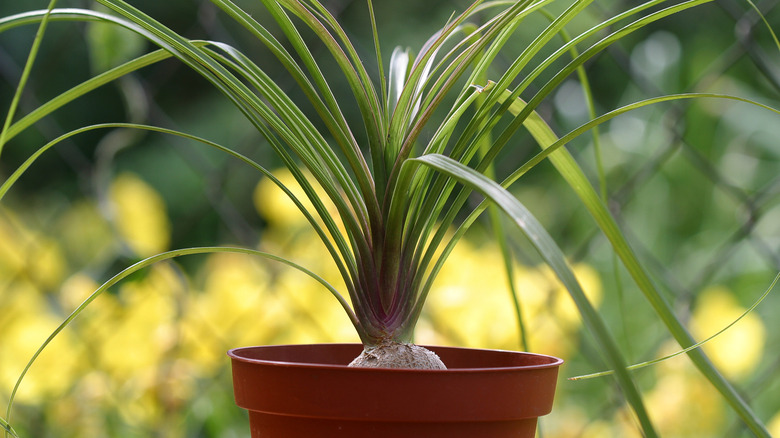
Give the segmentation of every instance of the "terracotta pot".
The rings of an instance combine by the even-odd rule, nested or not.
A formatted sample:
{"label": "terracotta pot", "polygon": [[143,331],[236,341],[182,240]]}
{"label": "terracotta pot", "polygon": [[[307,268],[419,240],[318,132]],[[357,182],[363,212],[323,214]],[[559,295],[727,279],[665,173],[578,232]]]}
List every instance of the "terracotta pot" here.
{"label": "terracotta pot", "polygon": [[252,438],[326,438],[330,437],[413,438],[509,437],[533,438],[538,418],[551,412],[558,370],[563,360],[551,356],[505,351],[441,347],[428,347],[440,356],[449,370],[425,370],[353,368],[345,366],[361,352],[360,344],[318,344],[251,347],[234,349],[227,352],[232,361],[235,397],[237,405],[249,411]]}

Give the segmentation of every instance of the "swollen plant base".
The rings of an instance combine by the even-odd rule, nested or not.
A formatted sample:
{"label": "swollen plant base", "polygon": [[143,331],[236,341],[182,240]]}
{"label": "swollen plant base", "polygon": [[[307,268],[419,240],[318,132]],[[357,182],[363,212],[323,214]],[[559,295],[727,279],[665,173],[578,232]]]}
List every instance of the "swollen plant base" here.
{"label": "swollen plant base", "polygon": [[393,368],[445,370],[447,368],[437,354],[423,347],[411,344],[388,342],[374,347],[364,349],[359,356],[352,361],[348,366],[353,367],[378,368]]}

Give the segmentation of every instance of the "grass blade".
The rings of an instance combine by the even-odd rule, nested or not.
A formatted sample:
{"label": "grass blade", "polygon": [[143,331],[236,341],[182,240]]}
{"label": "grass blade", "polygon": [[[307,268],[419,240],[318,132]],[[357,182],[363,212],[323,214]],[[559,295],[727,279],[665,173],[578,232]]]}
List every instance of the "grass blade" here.
{"label": "grass blade", "polygon": [[339,302],[347,313],[351,321],[359,333],[364,333],[360,328],[360,324],[348,304],[340,295],[337,290],[321,277],[309,270],[287,259],[268,253],[247,248],[227,247],[196,247],[173,250],[155,255],[142,260],[123,270],[104,283],[79,305],[47,338],[39,347],[28,362],[19,376],[11,393],[6,413],[6,418],[10,418],[10,414],[18,390],[25,377],[37,359],[46,347],[77,317],[96,299],[110,288],[132,274],[153,264],[163,261],[187,255],[222,253],[234,253],[251,255],[282,263],[297,270],[314,279],[339,300]]}
{"label": "grass blade", "polygon": [[46,13],[42,18],[37,31],[31,48],[28,54],[22,74],[11,101],[0,135],[0,156],[7,139],[7,132],[15,115],[21,96],[30,74],[41,44],[49,20],[50,14],[56,4],[57,0],[51,0]]}
{"label": "grass blade", "polygon": [[6,438],[10,435],[10,436],[14,438],[18,438],[18,436],[12,427],[2,418],[0,418],[0,429],[2,429],[5,433]]}
{"label": "grass blade", "polygon": [[[684,349],[660,358],[628,366],[627,369],[634,370],[657,364],[669,359],[682,355],[694,349],[699,348],[728,330],[753,311],[758,307],[770,293],[780,278],[780,273],[778,273],[770,285],[762,295],[747,309],[737,318],[723,328],[707,338],[689,347]],[[612,370],[606,371],[572,377],[568,380],[582,380],[605,376],[613,374]]]}

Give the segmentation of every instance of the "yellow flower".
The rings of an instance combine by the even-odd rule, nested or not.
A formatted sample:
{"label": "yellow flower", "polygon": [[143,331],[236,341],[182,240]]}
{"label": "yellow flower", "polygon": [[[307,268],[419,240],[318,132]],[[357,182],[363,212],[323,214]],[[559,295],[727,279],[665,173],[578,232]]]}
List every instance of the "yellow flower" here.
{"label": "yellow flower", "polygon": [[[526,336],[532,351],[566,358],[575,347],[576,337],[574,333],[579,329],[581,322],[579,312],[567,289],[563,286],[552,271],[545,265],[523,271],[515,278],[526,327]],[[602,288],[600,279],[595,269],[583,264],[576,264],[572,269],[584,292],[594,307],[598,307],[602,299]]]}
{"label": "yellow flower", "polygon": [[[435,283],[428,298],[425,315],[430,320],[421,322],[418,338],[421,342],[488,348],[516,349],[520,347],[519,329],[512,299],[509,292],[503,259],[497,247],[492,244],[477,246],[466,240],[462,240],[451,254]],[[572,334],[579,326],[579,313],[566,290],[548,268],[542,266],[532,269],[516,266],[512,273],[526,329],[526,335],[532,351],[565,357],[573,346]],[[600,303],[602,294],[600,280],[596,271],[585,265],[577,265],[573,269],[586,294],[596,307]]]}
{"label": "yellow flower", "polygon": [[[192,372],[188,361],[175,359],[182,355],[178,349],[180,344],[179,327],[179,304],[185,291],[178,275],[170,265],[158,264],[149,268],[141,274],[142,278],[120,284],[118,293],[105,293],[92,302],[75,322],[72,328],[90,350],[88,373],[81,379],[71,382],[73,395],[80,403],[67,409],[58,409],[61,415],[74,417],[69,423],[75,427],[98,430],[105,426],[88,420],[95,417],[94,410],[116,410],[129,425],[147,427],[161,424],[165,412],[174,410],[190,397],[196,376]],[[76,307],[98,286],[85,274],[75,274],[63,286],[61,301],[66,308]]]}
{"label": "yellow flower", "polygon": [[438,335],[429,342],[473,347],[515,349],[519,346],[517,326],[511,299],[507,289],[503,261],[495,246],[476,247],[471,241],[461,240],[451,254],[437,278],[429,295],[425,313]]}
{"label": "yellow flower", "polygon": [[26,265],[26,256],[18,230],[19,230],[16,221],[10,220],[10,212],[3,210],[3,214],[0,217],[0,278],[11,278],[24,269]]}
{"label": "yellow flower", "polygon": [[[263,178],[256,186],[253,198],[256,210],[268,221],[271,226],[284,227],[298,227],[308,224],[305,216],[283,190],[278,187],[270,178]],[[316,217],[316,213],[304,190],[298,183],[290,171],[286,168],[280,168],[271,173],[301,202],[304,207]],[[309,172],[303,171],[304,176],[312,185],[316,193],[323,201],[328,210],[333,211],[333,206],[323,189],[315,182]]]}
{"label": "yellow flower", "polygon": [[288,329],[283,332],[281,341],[285,343],[349,342],[358,342],[357,334],[346,313],[336,299],[321,285],[304,274],[292,269],[285,269],[279,273],[276,280],[272,286],[273,292],[284,304],[286,311],[281,317]]}
{"label": "yellow flower", "polygon": [[60,291],[59,300],[65,310],[69,311],[74,310],[96,290],[100,286],[90,277],[83,273],[76,273],[69,278],[63,283]]}
{"label": "yellow flower", "polygon": [[780,413],[777,413],[769,422],[767,426],[768,429],[771,435],[776,437],[780,437]]}
{"label": "yellow flower", "polygon": [[278,299],[272,294],[265,293],[269,286],[270,277],[265,265],[257,259],[250,256],[226,253],[211,254],[203,268],[202,291],[192,293],[186,305],[181,323],[183,355],[197,364],[208,373],[223,363],[228,348],[259,344],[272,338],[274,333],[280,331],[280,324],[295,325],[288,320],[278,317],[283,311]]}
{"label": "yellow flower", "polygon": [[[253,198],[256,210],[273,226],[300,226],[306,223],[306,219],[291,199],[269,178],[263,178],[257,185],[255,189]],[[299,185],[289,170],[282,168],[272,172],[280,181],[284,185],[308,208],[311,206],[303,190]]]}
{"label": "yellow flower", "polygon": [[71,266],[79,266],[88,264],[96,260],[100,260],[111,256],[111,251],[116,247],[116,239],[112,232],[110,225],[100,212],[95,202],[84,200],[77,200],[58,218],[56,231],[63,248],[67,251],[67,256]]}
{"label": "yellow flower", "polygon": [[146,257],[164,251],[168,248],[170,236],[170,225],[167,217],[165,203],[158,193],[150,186],[138,177],[130,173],[122,173],[113,182],[110,189],[110,194],[113,205],[113,216],[120,234],[131,249],[141,256]]}
{"label": "yellow flower", "polygon": [[[12,290],[6,290],[3,299],[3,312],[8,317],[0,320],[0,388],[12,388],[27,362],[39,347],[62,321],[64,318],[52,313],[43,295],[32,284],[22,281],[16,281]],[[82,365],[79,361],[81,349],[72,331],[65,330],[54,339],[38,358],[23,381],[17,394],[17,402],[33,404],[49,398],[62,396],[69,388],[77,376]]]}
{"label": "yellow flower", "polygon": [[[724,426],[725,408],[722,399],[714,388],[695,368],[687,358],[681,356],[664,361],[653,367],[657,377],[655,386],[646,394],[645,402],[650,416],[658,430],[660,436],[675,438],[695,438],[707,436],[719,436]],[[661,348],[657,356],[665,356],[680,349],[677,344],[670,341]],[[635,428],[635,425],[625,424],[627,428]]]}
{"label": "yellow flower", "polygon": [[46,290],[55,288],[62,280],[66,266],[65,258],[60,247],[53,239],[25,226],[18,217],[11,212],[3,211],[4,220],[0,218],[0,279],[11,279],[20,274],[34,281],[36,285]]}
{"label": "yellow flower", "polygon": [[[559,284],[554,293],[554,301],[552,311],[559,320],[569,327],[573,326],[578,327],[581,323],[581,317],[578,309],[566,288],[556,280],[554,281]],[[601,282],[597,272],[589,266],[582,264],[577,264],[572,268],[576,278],[586,296],[594,307],[598,307],[602,300],[602,291]]]}
{"label": "yellow flower", "polygon": [[[263,246],[276,245],[286,246],[291,242],[304,237],[300,233],[304,233],[306,239],[317,241],[320,247],[319,238],[310,233],[310,228],[308,220],[287,194],[268,178],[264,178],[256,186],[253,197],[256,210],[268,223],[268,229],[264,241]],[[278,180],[293,194],[321,227],[325,229],[324,224],[305,192],[288,169],[283,168],[272,171]],[[322,188],[313,178],[309,172],[303,171],[304,177],[310,182],[315,193],[322,203],[324,208],[332,218],[339,233],[345,235],[345,229],[334,204]],[[332,236],[328,235],[329,240],[333,241]]]}
{"label": "yellow flower", "polygon": [[[139,372],[156,367],[169,351],[175,347],[177,341],[176,326],[178,315],[177,304],[178,296],[183,293],[180,282],[172,268],[166,265],[156,265],[146,270],[144,279],[122,283],[117,294],[105,293],[94,300],[74,323],[84,341],[95,351],[94,366],[118,381],[124,381]],[[78,301],[75,296],[86,295],[90,283],[84,279],[74,278],[69,283],[69,291],[64,298],[68,301]]]}
{"label": "yellow flower", "polygon": [[[731,378],[740,378],[745,376],[757,366],[763,354],[766,335],[766,329],[760,317],[756,313],[752,313],[705,345],[704,349],[718,368]],[[698,339],[704,339],[714,334],[739,317],[746,309],[740,306],[730,291],[722,287],[714,287],[702,293],[694,310],[691,325],[691,329]]]}

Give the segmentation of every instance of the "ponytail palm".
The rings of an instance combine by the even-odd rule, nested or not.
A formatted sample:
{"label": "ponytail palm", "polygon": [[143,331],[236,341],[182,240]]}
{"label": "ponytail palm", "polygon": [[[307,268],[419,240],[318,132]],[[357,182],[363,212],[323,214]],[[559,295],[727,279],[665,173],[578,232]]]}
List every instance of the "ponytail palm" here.
{"label": "ponytail palm", "polygon": [[[98,21],[116,24],[139,34],[159,48],[80,84],[13,123],[15,104],[11,105],[0,146],[49,113],[97,87],[166,58],[176,58],[204,78],[238,108],[293,175],[307,199],[299,199],[260,163],[223,145],[164,128],[134,124],[89,125],[46,144],[0,187],[1,197],[38,156],[65,138],[95,129],[124,128],[149,130],[183,137],[223,151],[253,167],[276,183],[300,209],[332,258],[345,285],[341,292],[312,272],[278,256],[238,248],[188,249],[158,255],[128,269],[119,279],[158,260],[201,252],[235,250],[281,261],[318,279],[340,301],[367,349],[389,343],[409,343],[434,280],[453,247],[489,204],[496,205],[523,232],[569,291],[647,435],[655,434],[621,353],[603,321],[583,293],[557,244],[528,210],[506,188],[547,157],[583,202],[657,313],[683,348],[695,342],[654,287],[601,200],[563,144],[614,116],[665,100],[733,97],[708,95],[667,96],[630,105],[596,119],[559,139],[536,111],[567,77],[581,72],[583,64],[627,35],[657,21],[711,1],[697,0],[675,3],[664,0],[651,0],[619,13],[569,39],[564,29],[587,9],[593,0],[476,1],[450,19],[416,50],[396,48],[385,65],[380,48],[378,24],[369,0],[367,15],[372,25],[375,53],[371,58],[361,53],[330,11],[316,0],[261,0],[284,37],[284,41],[232,0],[210,0],[272,53],[306,98],[296,101],[253,58],[225,43],[187,39],[123,0],[97,0],[109,13],[80,9],[55,9],[53,0],[49,11],[35,11],[0,19],[0,32],[19,25],[40,23],[40,35],[49,21]],[[731,386],[698,350],[691,350],[690,356],[756,434],[767,436],[764,428]],[[526,163],[513,163],[509,175],[495,176],[494,164],[514,145],[519,131],[528,131],[543,151]],[[338,67],[339,78],[326,75],[308,40],[312,35]],[[519,30],[530,20],[543,20],[548,25],[528,40],[521,39]],[[477,193],[482,202],[474,209],[466,203]],[[552,4],[559,15],[549,15],[544,9]],[[347,96],[335,85],[346,83]],[[358,118],[348,117],[355,108]]]}

